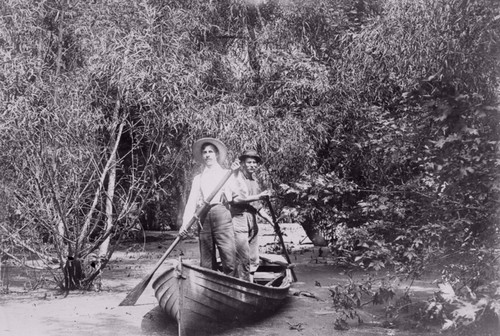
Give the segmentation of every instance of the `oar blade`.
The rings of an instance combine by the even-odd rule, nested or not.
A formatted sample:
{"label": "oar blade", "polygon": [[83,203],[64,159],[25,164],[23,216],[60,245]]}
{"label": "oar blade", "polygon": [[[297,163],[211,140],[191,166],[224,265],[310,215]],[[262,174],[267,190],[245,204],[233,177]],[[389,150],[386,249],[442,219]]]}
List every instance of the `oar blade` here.
{"label": "oar blade", "polygon": [[153,275],[153,273],[150,274],[150,275],[145,278],[137,285],[132,290],[120,303],[119,306],[133,306],[137,301],[147,287]]}
{"label": "oar blade", "polygon": [[172,251],[181,240],[179,235],[172,243],[167,250],[156,264],[150,273],[137,285],[134,288],[118,306],[130,306],[134,305],[147,287],[152,278],[155,273],[165,260]]}

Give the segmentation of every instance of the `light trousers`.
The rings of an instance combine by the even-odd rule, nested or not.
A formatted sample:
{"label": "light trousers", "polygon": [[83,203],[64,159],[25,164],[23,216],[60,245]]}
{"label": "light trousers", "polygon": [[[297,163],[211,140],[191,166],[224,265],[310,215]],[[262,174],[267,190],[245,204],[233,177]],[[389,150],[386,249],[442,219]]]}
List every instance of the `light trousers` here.
{"label": "light trousers", "polygon": [[259,264],[258,228],[257,222],[255,214],[248,212],[244,212],[244,213],[233,216],[233,221],[236,246],[236,277],[249,281],[251,280],[250,274],[254,272],[258,268]]}

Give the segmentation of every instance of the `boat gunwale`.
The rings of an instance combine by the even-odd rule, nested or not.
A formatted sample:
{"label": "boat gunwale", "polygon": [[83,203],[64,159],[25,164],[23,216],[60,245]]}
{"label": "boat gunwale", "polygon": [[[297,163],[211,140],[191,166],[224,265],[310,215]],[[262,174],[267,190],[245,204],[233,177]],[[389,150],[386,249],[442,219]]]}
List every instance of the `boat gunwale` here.
{"label": "boat gunwale", "polygon": [[[213,270],[181,261],[175,260],[175,262],[170,266],[166,269],[161,272],[157,279],[156,278],[152,285],[154,289],[158,286],[157,282],[165,275],[170,272],[174,271],[178,264],[181,263],[183,267],[217,278],[225,282],[229,282],[234,285],[240,285],[247,288],[253,288],[259,291],[273,292],[280,291],[288,291],[292,283],[291,278],[289,272],[287,272],[285,266],[281,272],[283,273],[283,277],[289,281],[284,281],[285,285],[274,287],[276,286],[268,286],[256,283],[251,282],[241,279]],[[276,272],[277,274],[280,272]]]}

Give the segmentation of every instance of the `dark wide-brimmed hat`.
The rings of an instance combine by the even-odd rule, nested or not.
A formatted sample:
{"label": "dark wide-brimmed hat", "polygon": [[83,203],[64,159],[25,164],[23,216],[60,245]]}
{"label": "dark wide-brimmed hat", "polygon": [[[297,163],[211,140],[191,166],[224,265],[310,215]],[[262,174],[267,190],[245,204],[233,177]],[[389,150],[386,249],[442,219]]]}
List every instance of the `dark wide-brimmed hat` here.
{"label": "dark wide-brimmed hat", "polygon": [[257,163],[259,163],[261,162],[261,158],[257,151],[253,150],[246,150],[239,156],[239,160],[242,161],[243,161],[247,158],[253,158],[255,159]]}
{"label": "dark wide-brimmed hat", "polygon": [[218,159],[220,165],[225,159],[227,155],[227,148],[219,139],[212,138],[206,137],[208,138],[202,138],[196,141],[193,145],[193,155],[195,160],[200,163],[204,163],[202,152],[202,146],[205,144],[210,144],[217,148],[218,152],[219,152]]}

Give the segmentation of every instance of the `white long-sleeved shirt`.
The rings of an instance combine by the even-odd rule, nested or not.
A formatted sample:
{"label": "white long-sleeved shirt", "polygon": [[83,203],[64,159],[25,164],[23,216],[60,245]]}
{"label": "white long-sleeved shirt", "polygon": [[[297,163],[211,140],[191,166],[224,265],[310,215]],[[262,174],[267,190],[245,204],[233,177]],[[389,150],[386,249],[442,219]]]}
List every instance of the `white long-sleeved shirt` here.
{"label": "white long-sleeved shirt", "polygon": [[[223,168],[218,164],[209,168],[205,167],[201,174],[195,176],[192,183],[190,192],[184,212],[182,225],[184,228],[192,218],[198,206],[202,206],[203,202],[210,194],[220,182],[229,170]],[[228,203],[231,202],[235,194],[236,189],[234,176],[231,176],[221,189],[217,193],[210,202],[210,204],[222,203],[223,198],[223,193]]]}

